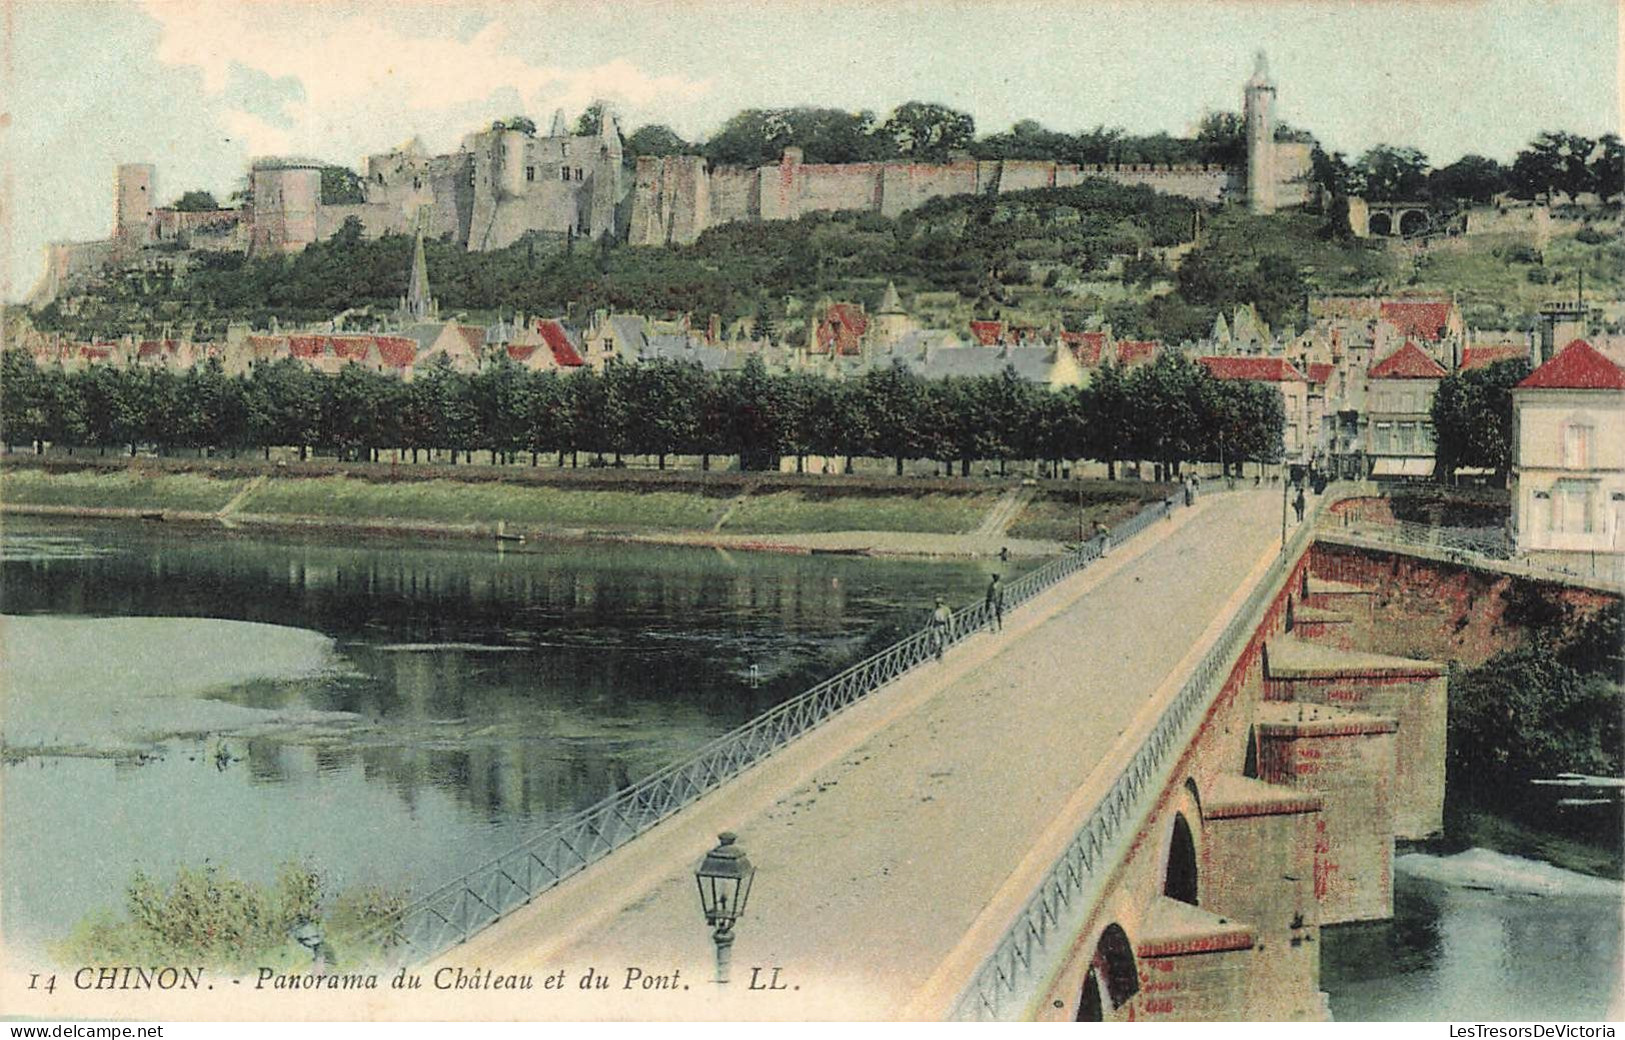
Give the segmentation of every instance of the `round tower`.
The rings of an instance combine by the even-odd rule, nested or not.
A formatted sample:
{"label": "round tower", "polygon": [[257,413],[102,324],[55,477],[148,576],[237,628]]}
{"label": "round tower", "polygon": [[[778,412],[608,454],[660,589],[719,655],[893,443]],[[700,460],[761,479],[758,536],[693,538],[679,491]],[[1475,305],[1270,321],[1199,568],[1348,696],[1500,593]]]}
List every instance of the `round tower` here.
{"label": "round tower", "polygon": [[119,164],[116,175],[114,238],[127,244],[144,245],[149,240],[154,214],[155,166],[148,163]]}
{"label": "round tower", "polygon": [[1246,181],[1248,207],[1251,212],[1259,214],[1275,213],[1276,207],[1275,135],[1275,110],[1276,88],[1269,76],[1266,55],[1260,50],[1256,57],[1255,70],[1244,89],[1244,110],[1247,162]]}
{"label": "round tower", "polygon": [[527,135],[520,130],[506,130],[501,133],[499,167],[497,179],[499,193],[506,198],[513,198],[523,194],[526,188]]}
{"label": "round tower", "polygon": [[321,195],[321,169],[319,163],[288,160],[269,160],[255,163],[252,171],[253,191],[253,228],[251,247],[252,252],[297,252],[316,240],[318,211]]}

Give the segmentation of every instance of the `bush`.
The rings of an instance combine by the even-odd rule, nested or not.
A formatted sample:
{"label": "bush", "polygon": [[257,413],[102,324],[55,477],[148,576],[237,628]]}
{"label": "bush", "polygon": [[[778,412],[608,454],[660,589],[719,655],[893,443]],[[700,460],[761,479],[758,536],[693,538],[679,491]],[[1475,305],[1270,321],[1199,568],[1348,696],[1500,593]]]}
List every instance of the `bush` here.
{"label": "bush", "polygon": [[182,867],[166,886],[139,870],[127,887],[123,919],[104,911],[91,914],[52,952],[64,963],[91,965],[135,963],[185,964],[236,971],[261,966],[295,968],[309,963],[311,953],[293,938],[294,929],[306,924],[324,925],[324,952],[331,963],[335,946],[348,952],[350,960],[361,959],[357,944],[364,935],[405,906],[405,894],[374,887],[351,890],[339,896],[323,918],[323,883],[318,872],[304,863],[284,863],[270,885],[240,880],[210,863],[200,868]]}
{"label": "bush", "polygon": [[1585,244],[1594,245],[1601,244],[1609,240],[1609,235],[1591,225],[1585,225],[1576,235],[1577,241]]}

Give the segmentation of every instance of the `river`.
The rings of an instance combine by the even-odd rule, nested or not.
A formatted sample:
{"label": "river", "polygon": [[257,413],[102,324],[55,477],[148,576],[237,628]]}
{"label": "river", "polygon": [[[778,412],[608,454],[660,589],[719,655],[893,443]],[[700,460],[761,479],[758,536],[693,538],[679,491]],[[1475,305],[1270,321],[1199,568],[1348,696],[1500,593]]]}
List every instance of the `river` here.
{"label": "river", "polygon": [[[115,909],[134,870],[160,876],[208,861],[261,880],[289,859],[315,864],[334,891],[369,882],[423,890],[510,846],[541,827],[676,759],[834,669],[880,627],[920,623],[935,594],[963,603],[979,596],[993,563],[933,563],[609,546],[548,546],[538,553],[499,552],[484,543],[371,540],[352,542],[130,524],[8,520],[3,575],[7,672],[0,921],[9,944],[37,944],[61,936],[91,909]],[[1473,849],[1452,858],[1408,853],[1396,859],[1394,920],[1324,930],[1322,983],[1339,1020],[1591,1019],[1619,1015],[1621,884]]]}
{"label": "river", "polygon": [[909,561],[599,545],[546,545],[526,553],[459,541],[334,540],[165,526],[7,519],[4,547],[5,746],[0,921],[9,942],[37,943],[61,936],[90,909],[116,909],[135,869],[160,877],[207,860],[251,879],[269,879],[277,864],[296,859],[316,866],[333,890],[373,883],[424,890],[512,846],[538,829],[681,757],[853,659],[878,629],[923,623],[935,594],[961,604],[979,596],[995,563]]}

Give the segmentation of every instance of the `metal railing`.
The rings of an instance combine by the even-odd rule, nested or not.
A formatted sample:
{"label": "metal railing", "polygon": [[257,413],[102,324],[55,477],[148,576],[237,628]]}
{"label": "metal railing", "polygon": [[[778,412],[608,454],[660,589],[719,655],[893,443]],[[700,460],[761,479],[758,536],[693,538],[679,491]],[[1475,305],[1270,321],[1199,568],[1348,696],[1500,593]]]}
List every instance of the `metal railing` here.
{"label": "metal railing", "polygon": [[1451,561],[1471,565],[1488,565],[1501,572],[1537,578],[1576,578],[1620,584],[1625,578],[1625,566],[1615,554],[1574,552],[1568,556],[1517,555],[1503,528],[1493,527],[1472,528],[1440,526],[1406,521],[1389,522],[1323,516],[1320,523],[1322,533],[1335,537],[1340,534],[1359,541],[1432,549]]}
{"label": "metal railing", "polygon": [[[368,933],[361,945],[383,951],[386,961],[415,964],[462,942],[566,878],[596,862],[877,689],[887,685],[988,625],[994,619],[991,605],[983,601],[955,612],[945,632],[922,629],[706,744],[687,759],[668,766],[549,827],[521,845],[434,889]],[[1004,590],[1004,609],[1012,610],[1101,557],[1104,541],[1097,537],[1010,582]],[[1118,545],[1172,512],[1172,499],[1150,504],[1111,532],[1110,545]]]}
{"label": "metal railing", "polygon": [[[1150,732],[1038,886],[955,1003],[950,1017],[963,1020],[995,1020],[1025,1011],[1048,974],[1052,940],[1070,941],[1097,899],[1109,873],[1127,852],[1128,844],[1169,779],[1168,775],[1252,634],[1262,610],[1278,592],[1316,526],[1311,522],[1300,524],[1279,555],[1153,725]],[[1318,498],[1316,511],[1338,496],[1335,490]]]}

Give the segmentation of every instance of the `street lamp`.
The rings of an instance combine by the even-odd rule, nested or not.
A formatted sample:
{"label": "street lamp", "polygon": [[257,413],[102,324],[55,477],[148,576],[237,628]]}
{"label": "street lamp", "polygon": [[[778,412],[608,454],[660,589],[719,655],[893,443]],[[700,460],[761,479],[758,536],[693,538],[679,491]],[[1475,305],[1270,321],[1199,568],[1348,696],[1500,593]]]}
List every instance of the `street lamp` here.
{"label": "street lamp", "polygon": [[724,832],[718,835],[719,844],[707,854],[695,872],[702,908],[707,924],[713,927],[713,939],[716,946],[716,983],[728,983],[734,922],[743,914],[750,891],[755,871],[744,851],[736,845],[737,837],[733,832]]}

